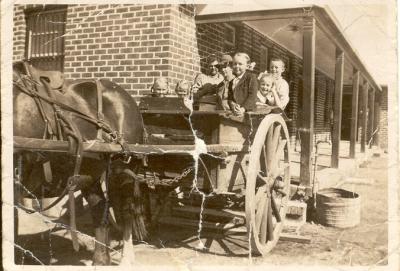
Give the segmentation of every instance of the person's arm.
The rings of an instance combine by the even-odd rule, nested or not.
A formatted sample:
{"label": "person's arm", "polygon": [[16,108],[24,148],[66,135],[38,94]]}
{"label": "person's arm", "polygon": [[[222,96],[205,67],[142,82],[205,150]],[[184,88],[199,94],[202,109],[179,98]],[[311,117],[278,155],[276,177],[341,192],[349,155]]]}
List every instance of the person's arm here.
{"label": "person's arm", "polygon": [[286,81],[282,81],[279,87],[279,89],[275,88],[272,89],[272,93],[274,97],[276,106],[277,106],[281,109],[284,110],[289,101],[289,87]]}
{"label": "person's arm", "polygon": [[195,77],[194,82],[191,88],[191,93],[197,93],[197,92],[199,89],[203,84],[203,75],[204,74],[200,73]]}
{"label": "person's arm", "polygon": [[212,93],[210,94],[215,94],[217,91],[218,87],[217,85],[213,85],[209,83],[206,83],[198,89],[196,93],[193,93],[193,99],[196,100],[197,100],[206,95]]}
{"label": "person's arm", "polygon": [[235,99],[234,101],[232,86],[233,88],[233,81],[232,79],[229,83],[228,88],[228,97],[227,102],[230,109],[230,110],[234,112],[234,111],[236,104]]}
{"label": "person's arm", "polygon": [[247,89],[248,94],[247,98],[243,104],[242,108],[243,107],[246,111],[252,111],[255,109],[256,105],[257,96],[258,86],[258,82],[254,74],[250,73],[249,76],[248,81],[249,79],[248,85],[247,83],[248,91]]}

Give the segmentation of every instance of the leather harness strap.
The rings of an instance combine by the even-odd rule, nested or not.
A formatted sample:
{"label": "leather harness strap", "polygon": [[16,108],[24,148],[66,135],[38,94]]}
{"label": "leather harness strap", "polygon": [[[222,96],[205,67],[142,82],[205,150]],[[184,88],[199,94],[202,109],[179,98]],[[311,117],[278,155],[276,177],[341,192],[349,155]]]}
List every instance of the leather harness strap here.
{"label": "leather harness strap", "polygon": [[[50,122],[46,114],[41,101],[37,96],[34,96],[34,100],[45,123],[45,130],[43,134],[43,139],[46,139],[48,134],[50,139],[54,139],[55,136]],[[50,161],[47,161],[42,164],[45,180],[47,183],[51,183],[53,178],[51,168]],[[24,62],[24,65],[25,69],[29,76],[33,76],[28,64]],[[33,85],[31,87],[35,89],[37,93],[39,92],[37,88],[37,85],[32,82],[28,83]],[[23,84],[27,87],[28,82],[26,81],[28,80],[22,80]],[[58,133],[59,139],[63,139],[59,137],[61,136],[62,138],[62,133]],[[57,121],[56,124],[57,126]]]}
{"label": "leather harness strap", "polygon": [[[103,90],[103,86],[100,81],[101,80],[96,80],[97,98],[97,117],[99,121],[104,122],[103,105],[102,96]],[[97,133],[97,138],[98,140],[102,140],[102,134],[103,130],[99,127],[98,126]]]}
{"label": "leather harness strap", "polygon": [[83,142],[81,134],[74,123],[60,112],[59,112],[58,116],[61,122],[62,128],[69,141],[70,149],[70,153],[75,156],[75,162],[73,175],[69,178],[67,183],[69,203],[70,221],[70,225],[71,237],[73,245],[74,250],[77,251],[79,250],[79,245],[77,235],[76,219],[75,202],[75,198],[74,193],[80,180],[80,168],[82,163],[83,147]]}
{"label": "leather harness strap", "polygon": [[[22,77],[21,74],[19,80],[13,82],[23,92],[32,97],[38,105],[39,110],[46,124],[45,133],[45,137],[48,131],[52,135],[52,130],[46,115],[40,101],[45,101],[53,107],[55,120],[57,127],[59,139],[61,139],[63,134],[68,138],[70,149],[70,153],[75,156],[75,162],[73,175],[68,178],[67,186],[62,196],[68,193],[69,201],[70,223],[70,229],[74,251],[79,251],[79,246],[77,234],[76,222],[75,199],[74,192],[79,185],[81,176],[79,175],[82,162],[83,148],[83,140],[80,132],[73,121],[62,113],[61,109],[75,113],[80,117],[96,125],[97,127],[97,138],[102,140],[102,132],[105,131],[112,135],[118,134],[113,131],[108,124],[104,122],[104,117],[102,111],[102,97],[103,87],[100,81],[96,80],[97,90],[97,102],[98,106],[97,119],[90,116],[55,99],[52,90],[51,85],[39,78],[47,92],[47,96],[40,93],[36,87],[39,84],[29,77]],[[43,167],[45,171],[46,181],[51,178],[51,169],[49,164],[44,164]],[[125,145],[122,138],[117,138],[118,143]],[[29,68],[25,62],[25,69],[29,76]],[[51,204],[52,207],[61,199],[61,197]],[[26,84],[34,84],[30,87]],[[128,150],[124,149],[124,153]]]}
{"label": "leather harness strap", "polygon": [[[47,116],[42,103],[37,94],[39,93],[38,89],[37,88],[37,82],[33,80],[24,80],[20,73],[19,76],[19,80],[17,83],[21,82],[22,83],[24,87],[23,89],[33,89],[36,91],[31,92],[33,98],[45,123],[45,130],[43,134],[43,139],[46,139],[48,134],[50,139],[54,139],[54,130],[51,125],[51,123],[48,117]],[[26,72],[29,77],[33,78],[29,66],[25,61],[23,64]],[[18,86],[21,88],[21,85]]]}
{"label": "leather harness strap", "polygon": [[[24,63],[27,76],[19,74],[19,80],[14,81],[14,85],[18,87],[21,91],[33,98],[38,106],[40,113],[46,123],[44,138],[49,134],[52,138],[55,130],[57,130],[58,139],[62,140],[63,135],[68,138],[70,150],[70,154],[74,155],[75,161],[73,175],[68,178],[67,185],[61,196],[45,209],[49,209],[54,206],[67,194],[69,198],[70,226],[72,241],[74,249],[78,251],[79,247],[76,224],[76,217],[74,192],[84,181],[85,177],[79,175],[82,161],[83,149],[83,142],[81,134],[79,130],[71,119],[69,115],[64,115],[62,111],[68,111],[97,126],[97,140],[103,140],[103,132],[110,134],[112,141],[122,145],[122,150],[123,162],[130,163],[129,147],[123,138],[123,134],[120,134],[112,129],[104,120],[103,107],[103,99],[102,99],[104,87],[99,79],[95,81],[97,88],[97,118],[91,116],[56,99],[53,92],[54,90],[50,82],[45,81],[42,77],[33,77],[29,72],[30,70],[26,63]],[[54,118],[56,125],[56,129],[52,128],[49,120],[43,107],[42,102],[46,102],[52,106],[54,111]],[[50,164],[44,164],[43,167],[45,171],[46,181],[52,180]],[[37,88],[39,84],[44,86],[47,95],[40,93]],[[108,159],[108,167],[106,173],[106,186],[110,172],[110,156]],[[107,207],[103,218],[108,224],[108,202],[106,202]],[[37,82],[38,78],[40,82]]]}
{"label": "leather harness strap", "polygon": [[[115,133],[107,123],[103,120],[101,120],[94,118],[83,112],[66,104],[39,93],[31,91],[31,90],[20,83],[18,82],[14,82],[15,85],[18,86],[21,91],[30,96],[39,98],[44,101],[50,104],[54,104],[67,111],[77,114],[80,118],[84,119],[93,124],[94,124],[105,131],[106,132],[111,134],[115,134]],[[30,80],[32,79],[25,78],[25,80]]]}

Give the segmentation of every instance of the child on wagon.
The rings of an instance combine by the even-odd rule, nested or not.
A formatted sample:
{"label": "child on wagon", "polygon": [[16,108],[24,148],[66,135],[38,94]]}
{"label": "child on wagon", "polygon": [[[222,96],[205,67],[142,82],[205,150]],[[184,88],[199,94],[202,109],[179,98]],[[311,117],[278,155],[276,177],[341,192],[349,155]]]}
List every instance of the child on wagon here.
{"label": "child on wagon", "polygon": [[276,81],[274,76],[270,73],[262,73],[259,77],[259,89],[257,93],[257,106],[261,106],[266,105],[281,108],[279,109],[284,110],[286,106],[289,101],[289,97],[288,92],[278,92],[276,85]]}
{"label": "child on wagon", "polygon": [[151,88],[151,96],[154,97],[165,97],[169,92],[169,88],[168,79],[164,77],[156,78]]}
{"label": "child on wagon", "polygon": [[236,77],[230,81],[229,85],[228,96],[228,102],[229,106],[234,114],[238,116],[242,116],[246,111],[251,111],[255,109],[256,105],[256,101],[258,85],[257,79],[255,75],[249,70],[250,58],[246,53],[236,53],[233,58],[233,73]]}
{"label": "child on wagon", "polygon": [[178,97],[188,97],[190,93],[190,91],[191,85],[189,81],[185,80],[182,80],[178,82],[175,88],[175,93],[176,93]]}
{"label": "child on wagon", "polygon": [[287,82],[282,78],[282,74],[285,70],[284,63],[281,59],[277,58],[273,58],[270,63],[270,73],[266,72],[260,74],[258,78],[259,80],[259,91],[257,94],[258,100],[257,104],[266,104],[272,106],[276,106],[283,110],[284,110],[289,101],[289,87]]}

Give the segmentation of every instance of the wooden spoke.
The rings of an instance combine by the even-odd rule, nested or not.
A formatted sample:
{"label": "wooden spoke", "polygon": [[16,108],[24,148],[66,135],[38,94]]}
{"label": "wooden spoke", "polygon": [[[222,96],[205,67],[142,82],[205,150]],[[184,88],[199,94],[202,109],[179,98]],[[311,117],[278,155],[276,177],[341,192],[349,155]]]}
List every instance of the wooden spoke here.
{"label": "wooden spoke", "polygon": [[257,176],[257,180],[260,180],[261,181],[263,185],[267,183],[267,181],[266,177],[263,176],[259,173]]}
{"label": "wooden spoke", "polygon": [[283,140],[279,140],[275,154],[276,155],[279,157],[279,155],[283,153],[285,147],[287,142],[287,140],[281,139]]}
{"label": "wooden spoke", "polygon": [[[286,125],[281,115],[275,114],[269,114],[263,119],[258,127],[254,137],[250,152],[248,168],[248,173],[246,185],[245,210],[246,216],[246,224],[253,253],[264,255],[268,253],[277,243],[285,221],[288,199],[287,195],[290,185],[290,157],[289,134]],[[277,188],[281,189],[278,191],[272,186],[278,176],[282,179]]]}
{"label": "wooden spoke", "polygon": [[267,157],[266,148],[264,144],[262,147],[262,151],[260,157],[260,169],[263,173],[264,171],[264,173],[266,177],[267,171]]}
{"label": "wooden spoke", "polygon": [[278,166],[280,150],[285,146],[286,141],[281,139],[281,131],[282,127],[279,123],[274,129],[272,138],[272,142],[270,144],[271,153],[270,154],[273,158],[269,161],[270,165],[269,166],[269,171],[272,175],[276,175],[277,173],[277,166]]}
{"label": "wooden spoke", "polygon": [[266,201],[266,195],[264,192],[262,193],[264,197],[260,198],[257,204],[257,210],[255,219],[256,225],[255,229],[259,232],[261,224],[262,224],[264,209],[265,211]]}
{"label": "wooden spoke", "polygon": [[275,200],[274,196],[271,193],[271,205],[273,213],[275,218],[278,223],[282,221],[279,211],[278,207]]}
{"label": "wooden spoke", "polygon": [[268,131],[266,141],[266,155],[267,165],[266,165],[268,173],[270,172],[272,166],[272,162],[274,157],[273,136],[273,127],[272,125]]}
{"label": "wooden spoke", "polygon": [[[279,123],[274,129],[273,140],[271,141],[273,141],[272,145],[274,146],[278,146],[278,140],[280,139],[281,133],[281,129],[282,127]],[[272,150],[275,150],[275,153],[277,149],[276,147]]]}
{"label": "wooden spoke", "polygon": [[279,168],[278,166],[278,175],[282,175],[280,176],[286,175],[289,169],[290,169],[290,165],[288,163],[284,162],[283,161],[282,166],[281,164]]}
{"label": "wooden spoke", "polygon": [[267,198],[266,197],[264,207],[261,219],[262,219],[260,227],[260,240],[262,245],[265,245],[268,232],[267,226],[268,227],[267,223],[268,209],[270,208],[268,203],[269,199]]}
{"label": "wooden spoke", "polygon": [[273,241],[274,239],[274,231],[272,219],[272,211],[271,204],[268,205],[267,214],[267,240],[269,241]]}
{"label": "wooden spoke", "polygon": [[278,168],[279,166],[280,159],[285,156],[282,155],[287,142],[287,140],[279,138],[278,138],[276,147],[274,155],[274,162],[271,166],[273,174],[275,175],[279,174]]}
{"label": "wooden spoke", "polygon": [[256,194],[255,199],[256,206],[258,206],[259,201],[264,197],[266,196],[265,190],[266,186],[262,186],[257,190]]}

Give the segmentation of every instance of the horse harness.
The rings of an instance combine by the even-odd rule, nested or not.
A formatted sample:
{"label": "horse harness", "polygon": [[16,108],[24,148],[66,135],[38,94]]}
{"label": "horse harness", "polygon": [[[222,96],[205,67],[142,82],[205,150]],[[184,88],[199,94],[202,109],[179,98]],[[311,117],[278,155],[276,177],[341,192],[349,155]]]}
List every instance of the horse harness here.
{"label": "horse harness", "polygon": [[[19,75],[19,79],[12,81],[21,91],[33,98],[45,123],[45,127],[43,139],[54,139],[63,140],[64,136],[68,139],[69,145],[69,153],[75,157],[75,161],[73,175],[68,178],[67,185],[61,195],[52,203],[41,211],[47,210],[55,206],[67,193],[69,198],[70,226],[72,240],[74,249],[78,252],[79,246],[77,236],[76,223],[75,200],[74,191],[90,178],[89,176],[79,175],[82,160],[83,150],[83,142],[81,133],[73,121],[64,114],[63,110],[74,113],[82,119],[96,125],[97,129],[97,140],[103,140],[103,131],[107,134],[110,141],[121,145],[124,159],[130,159],[128,147],[121,136],[109,126],[104,120],[102,104],[102,98],[103,86],[99,80],[95,80],[97,92],[97,119],[81,111],[55,99],[53,91],[59,91],[64,94],[63,89],[64,82],[62,77],[54,72],[39,71],[30,66],[25,62],[23,62],[27,75]],[[54,114],[55,127],[52,127],[50,119],[43,106],[42,102],[46,102],[52,106]],[[45,178],[47,182],[51,182],[52,176],[51,170],[49,162],[45,162],[43,166]],[[16,178],[17,182],[20,181],[22,166],[22,157],[19,157],[18,162]],[[111,159],[107,159],[106,182],[109,174]],[[39,92],[40,87],[44,87],[47,96]],[[22,209],[30,213],[37,212],[21,206]],[[43,77],[47,78],[49,82],[43,79]]]}

